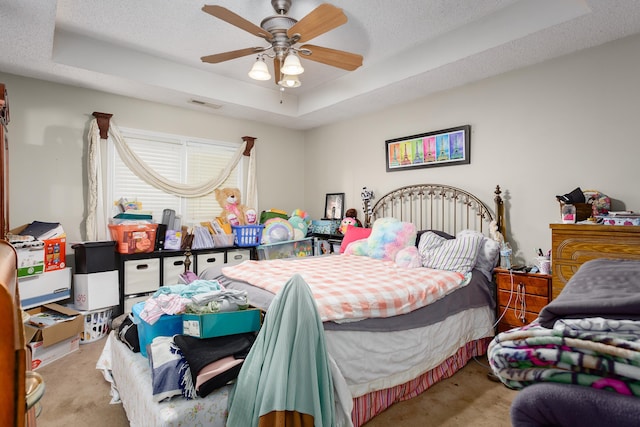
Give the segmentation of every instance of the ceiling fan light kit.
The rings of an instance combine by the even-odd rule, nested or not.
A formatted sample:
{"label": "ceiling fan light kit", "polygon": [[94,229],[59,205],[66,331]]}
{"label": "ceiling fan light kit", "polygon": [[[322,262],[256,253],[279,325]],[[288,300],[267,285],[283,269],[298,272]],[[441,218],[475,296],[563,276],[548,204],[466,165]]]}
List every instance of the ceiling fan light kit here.
{"label": "ceiling fan light kit", "polygon": [[267,65],[264,61],[264,59],[261,54],[257,59],[248,73],[249,77],[255,80],[264,81],[271,79],[271,75],[269,72]]}
{"label": "ceiling fan light kit", "polygon": [[256,80],[269,80],[271,76],[263,56],[273,58],[275,83],[281,87],[293,88],[302,85],[297,76],[305,71],[300,61],[299,53],[309,60],[350,71],[354,70],[361,66],[363,58],[361,55],[339,50],[310,45],[295,46],[299,43],[303,43],[347,23],[347,18],[342,9],[326,3],[320,5],[299,21],[286,15],[291,5],[291,0],[271,0],[271,4],[277,14],[263,19],[260,27],[223,7],[215,5],[205,5],[201,10],[215,17],[265,40],[271,46],[265,47],[253,47],[200,57],[202,61],[214,64],[249,55],[259,53],[258,58],[249,72],[249,77]]}
{"label": "ceiling fan light kit", "polygon": [[278,83],[281,87],[288,88],[296,88],[302,85],[297,75],[290,75],[284,74],[282,78]]}
{"label": "ceiling fan light kit", "polygon": [[283,65],[281,69],[281,73],[288,75],[299,75],[303,73],[304,69],[301,64],[299,59],[294,50],[290,52],[286,57]]}

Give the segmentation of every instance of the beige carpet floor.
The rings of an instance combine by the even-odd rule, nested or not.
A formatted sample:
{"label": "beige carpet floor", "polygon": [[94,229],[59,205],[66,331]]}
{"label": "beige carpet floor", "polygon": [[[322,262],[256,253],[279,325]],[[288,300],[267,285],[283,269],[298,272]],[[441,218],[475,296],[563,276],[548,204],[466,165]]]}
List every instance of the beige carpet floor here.
{"label": "beige carpet floor", "polygon": [[[486,357],[472,360],[460,371],[450,378],[437,384],[416,398],[396,404],[369,422],[366,427],[436,426],[451,427],[463,426],[486,427],[510,427],[509,407],[517,392],[508,389],[501,384],[487,380],[488,367]],[[130,425],[121,404],[110,404],[109,385],[95,366],[106,339],[102,339],[93,343],[81,344],[79,350],[37,370],[45,380],[45,394],[41,400],[42,411],[37,419],[37,427],[72,427],[79,426],[102,427],[124,427]]]}

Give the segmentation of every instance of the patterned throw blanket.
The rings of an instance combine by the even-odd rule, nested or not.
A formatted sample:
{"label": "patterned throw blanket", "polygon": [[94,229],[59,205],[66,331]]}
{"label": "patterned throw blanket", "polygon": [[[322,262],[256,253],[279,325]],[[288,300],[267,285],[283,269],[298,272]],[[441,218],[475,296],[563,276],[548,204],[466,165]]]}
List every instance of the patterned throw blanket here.
{"label": "patterned throw blanket", "polygon": [[297,273],[301,275],[304,280],[311,288],[322,321],[349,321],[379,317],[389,317],[407,313],[436,301],[457,289],[468,284],[471,274],[466,276],[461,273],[424,268],[401,268],[393,262],[362,256],[334,255],[336,256],[312,257],[284,260],[246,261],[240,264],[223,268],[222,273],[230,279],[243,281],[276,294],[280,291],[286,282]]}
{"label": "patterned throw blanket", "polygon": [[509,388],[520,389],[537,382],[551,382],[573,384],[612,391],[626,395],[640,396],[640,322],[628,320],[614,320],[599,318],[567,319],[556,321],[552,329],[545,328],[535,322],[527,326],[498,334],[491,343],[488,350],[488,358],[494,372]]}

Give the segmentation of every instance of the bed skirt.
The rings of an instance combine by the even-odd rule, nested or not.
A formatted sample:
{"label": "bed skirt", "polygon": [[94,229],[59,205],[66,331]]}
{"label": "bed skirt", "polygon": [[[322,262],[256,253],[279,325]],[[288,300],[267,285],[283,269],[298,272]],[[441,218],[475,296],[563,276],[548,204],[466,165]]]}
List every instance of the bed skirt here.
{"label": "bed skirt", "polygon": [[493,337],[485,337],[468,343],[459,348],[457,352],[432,370],[426,372],[418,377],[403,384],[390,388],[369,393],[353,399],[352,420],[354,427],[359,427],[391,406],[399,402],[413,398],[425,391],[436,383],[451,376],[466,365],[471,358],[486,354],[487,348]]}

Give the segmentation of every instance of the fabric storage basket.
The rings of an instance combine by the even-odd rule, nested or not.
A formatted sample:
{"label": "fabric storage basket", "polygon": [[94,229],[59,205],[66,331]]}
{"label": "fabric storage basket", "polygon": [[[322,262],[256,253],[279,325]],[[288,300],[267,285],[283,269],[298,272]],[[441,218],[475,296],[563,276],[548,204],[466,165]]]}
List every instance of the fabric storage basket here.
{"label": "fabric storage basket", "polygon": [[241,247],[254,247],[260,245],[262,236],[262,232],[264,228],[263,224],[257,225],[231,226],[235,237],[235,245]]}

